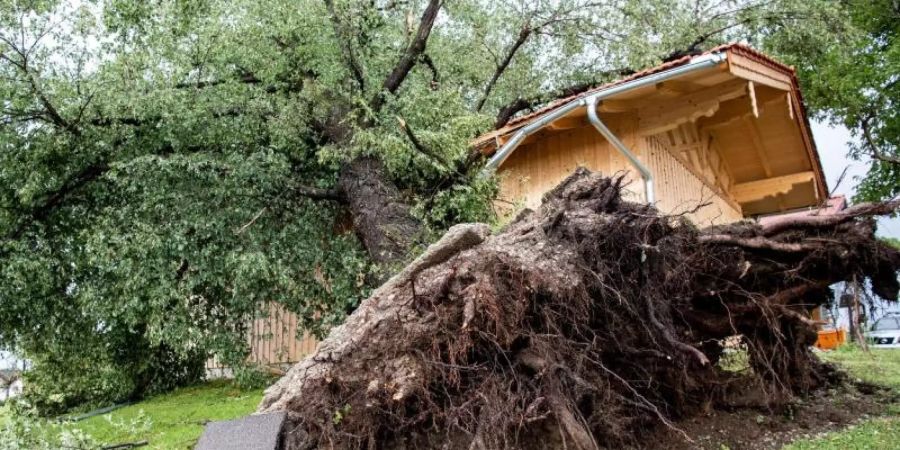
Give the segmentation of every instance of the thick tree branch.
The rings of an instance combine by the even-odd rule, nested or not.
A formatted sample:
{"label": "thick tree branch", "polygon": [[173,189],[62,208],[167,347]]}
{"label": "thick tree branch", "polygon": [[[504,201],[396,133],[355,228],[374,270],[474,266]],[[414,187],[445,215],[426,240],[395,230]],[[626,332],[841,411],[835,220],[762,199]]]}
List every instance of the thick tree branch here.
{"label": "thick tree branch", "polygon": [[19,71],[33,94],[44,111],[42,115],[46,117],[51,124],[64,131],[71,133],[77,137],[81,135],[80,130],[75,127],[65,119],[62,116],[43,90],[42,90],[37,76],[30,66],[28,58],[28,52],[23,50],[7,39],[0,37],[13,51],[18,56],[19,60],[17,61],[5,54],[0,54],[0,59],[5,60]]}
{"label": "thick tree branch", "polygon": [[33,92],[46,112],[47,115],[55,126],[61,129],[69,132],[77,137],[81,135],[80,130],[73,126],[66,120],[62,117],[47,96],[40,88],[37,81],[32,73],[28,72],[25,75]]}
{"label": "thick tree branch", "polygon": [[786,230],[795,229],[823,227],[836,225],[853,220],[858,217],[884,215],[890,214],[896,211],[900,206],[900,200],[892,200],[892,201],[877,203],[864,203],[852,206],[840,212],[829,215],[804,216],[800,217],[785,217],[762,226],[762,234],[765,236],[771,236]]}
{"label": "thick tree branch", "polygon": [[870,122],[873,116],[869,115],[859,122],[860,124],[866,144],[869,148],[871,157],[879,161],[894,164],[900,164],[900,158],[888,155],[883,152],[880,147],[875,141],[870,128]]}
{"label": "thick tree branch", "polygon": [[400,126],[415,149],[421,153],[427,156],[445,168],[450,167],[448,163],[441,157],[421,142],[407,123],[402,117],[398,116],[397,119]]}
{"label": "thick tree branch", "polygon": [[291,192],[297,195],[316,200],[324,200],[342,202],[346,200],[343,194],[338,189],[326,189],[300,185],[299,185],[292,188]]}
{"label": "thick tree branch", "polygon": [[507,51],[502,61],[497,65],[496,69],[484,89],[484,91],[476,106],[475,111],[480,112],[485,104],[498,80],[509,66],[513,58],[518,51],[525,43],[532,34],[534,30],[526,23],[520,30],[516,40]]}
{"label": "thick tree branch", "polygon": [[59,188],[47,194],[38,204],[24,210],[24,218],[3,238],[13,240],[20,238],[27,228],[32,224],[44,219],[57,207],[73,195],[84,186],[91,182],[100,178],[109,170],[109,166],[105,163],[99,163],[86,167],[73,176]]}
{"label": "thick tree branch", "polygon": [[380,90],[373,98],[370,103],[370,107],[374,112],[378,112],[384,104],[386,93],[395,94],[425,49],[429,36],[442,5],[442,0],[430,0],[421,18],[415,37],[409,45],[401,58],[384,81]]}
{"label": "thick tree branch", "polygon": [[430,71],[432,75],[431,84],[431,89],[435,90],[439,87],[440,81],[440,75],[438,70],[434,62],[431,58],[427,53],[422,53],[420,60]]}

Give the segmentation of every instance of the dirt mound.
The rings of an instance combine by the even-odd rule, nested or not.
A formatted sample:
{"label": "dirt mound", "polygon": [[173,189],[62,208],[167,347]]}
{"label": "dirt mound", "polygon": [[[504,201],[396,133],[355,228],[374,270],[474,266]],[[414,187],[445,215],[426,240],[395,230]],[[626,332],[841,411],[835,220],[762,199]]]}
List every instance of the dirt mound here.
{"label": "dirt mound", "polygon": [[[896,205],[860,205],[839,216],[799,218],[764,228],[750,222],[700,231],[683,218],[662,216],[653,207],[625,202],[621,198],[622,178],[606,178],[581,168],[547,195],[538,211],[527,211],[494,236],[485,225],[459,225],[373,294],[306,359],[266,392],[260,411],[288,410],[291,423],[284,438],[285,448],[591,448],[633,445],[649,430],[662,426],[688,439],[672,422],[738,402],[778,406],[835,378],[808,350],[817,336],[806,310],[831,300],[829,285],[839,280],[870,279],[877,294],[895,300],[900,253],[875,240],[872,215],[891,211]],[[751,379],[718,368],[724,338],[741,334],[752,369]]]}

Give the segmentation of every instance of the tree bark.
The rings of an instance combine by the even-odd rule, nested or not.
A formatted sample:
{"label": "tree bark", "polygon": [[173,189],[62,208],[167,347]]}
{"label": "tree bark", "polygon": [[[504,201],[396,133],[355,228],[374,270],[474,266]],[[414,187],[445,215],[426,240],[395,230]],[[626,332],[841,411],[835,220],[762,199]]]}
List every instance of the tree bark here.
{"label": "tree bark", "polygon": [[[384,266],[401,261],[406,256],[423,229],[423,224],[410,213],[410,206],[389,176],[382,162],[376,156],[365,156],[354,159],[342,168],[338,180],[338,189],[347,203],[353,220],[354,229],[373,261]],[[395,94],[423,53],[442,4],[441,0],[430,0],[423,12],[414,38],[382,84],[381,90],[374,95],[369,105],[372,112],[377,113],[385,103],[385,96]],[[332,143],[348,140],[347,136],[330,137]],[[326,2],[334,18],[333,7],[330,0]],[[363,123],[365,127],[371,124]]]}
{"label": "tree bark", "polygon": [[501,76],[509,66],[516,53],[531,35],[533,31],[527,23],[522,27],[516,40],[507,52],[504,58],[497,66],[491,78],[485,87],[484,91],[475,108],[475,112],[480,112],[484,106],[497,82]]}
{"label": "tree bark", "polygon": [[384,105],[386,93],[395,94],[406,78],[420,56],[425,50],[428,39],[441,7],[442,2],[438,0],[430,0],[423,13],[415,36],[402,56],[393,69],[383,82],[381,91],[377,93],[370,102],[370,108],[374,111],[378,111]]}
{"label": "tree bark", "polygon": [[423,227],[420,221],[411,215],[409,206],[396,186],[390,179],[384,166],[376,157],[365,156],[353,160],[342,169],[338,182],[338,187],[346,201],[353,220],[354,230],[373,260],[378,264],[387,265],[400,261],[405,257],[416,239],[420,237]]}

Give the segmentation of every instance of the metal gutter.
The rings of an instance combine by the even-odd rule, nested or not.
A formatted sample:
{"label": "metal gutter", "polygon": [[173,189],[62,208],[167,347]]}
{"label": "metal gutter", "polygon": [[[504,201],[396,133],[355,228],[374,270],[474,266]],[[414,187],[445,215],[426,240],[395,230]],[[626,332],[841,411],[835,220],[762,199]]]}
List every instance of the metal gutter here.
{"label": "metal gutter", "polygon": [[578,108],[583,106],[587,107],[588,118],[594,127],[619,151],[631,162],[640,173],[645,183],[647,203],[652,203],[654,199],[652,176],[650,172],[606,126],[597,116],[596,107],[598,102],[611,96],[643,87],[656,84],[681,75],[703,69],[714,67],[725,61],[727,57],[726,52],[717,52],[700,56],[681,66],[653,74],[620,84],[590,95],[573,100],[547,114],[540,117],[518,130],[494,155],[488,162],[482,172],[482,176],[489,176],[500,166],[525,138]]}
{"label": "metal gutter", "polygon": [[645,190],[645,201],[649,204],[655,203],[654,187],[652,173],[627,147],[599,118],[596,111],[597,103],[597,98],[592,96],[585,99],[587,104],[587,114],[590,122],[599,133],[623,155],[628,159],[632,166],[636,168],[640,174],[644,182]]}

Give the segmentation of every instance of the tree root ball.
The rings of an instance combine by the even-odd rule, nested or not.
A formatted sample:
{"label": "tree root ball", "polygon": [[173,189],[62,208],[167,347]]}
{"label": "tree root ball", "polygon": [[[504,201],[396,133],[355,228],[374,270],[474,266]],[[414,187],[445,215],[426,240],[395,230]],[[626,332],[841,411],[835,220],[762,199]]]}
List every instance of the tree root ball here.
{"label": "tree root ball", "polygon": [[[634,444],[642,432],[715,407],[740,405],[751,385],[769,407],[828,383],[834,376],[809,351],[817,336],[808,310],[831,301],[830,283],[852,279],[870,279],[875,293],[896,300],[900,253],[875,239],[872,215],[890,213],[896,204],[860,205],[833,216],[811,216],[782,221],[766,227],[747,221],[700,231],[684,218],[661,215],[651,206],[624,202],[621,195],[623,181],[580,169],[546,195],[538,211],[526,211],[493,236],[485,224],[456,225],[418,259],[376,291],[308,357],[267,390],[259,411],[288,410],[290,423],[284,436],[284,448],[447,448],[451,449],[560,448],[590,449]],[[746,346],[751,370],[738,374],[719,368],[724,339],[734,336]]]}

